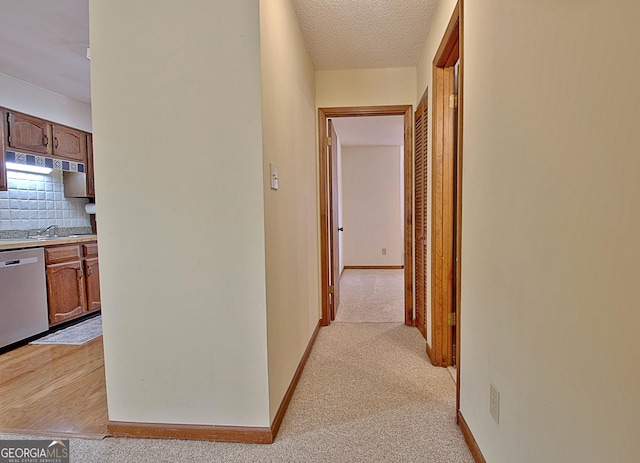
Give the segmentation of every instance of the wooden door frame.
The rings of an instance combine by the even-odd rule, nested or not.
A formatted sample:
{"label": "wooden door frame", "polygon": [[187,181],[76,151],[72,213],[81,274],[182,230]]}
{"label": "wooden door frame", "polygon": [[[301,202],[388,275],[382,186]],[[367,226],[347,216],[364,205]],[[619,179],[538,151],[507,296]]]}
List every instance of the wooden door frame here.
{"label": "wooden door frame", "polygon": [[339,203],[338,197],[333,197],[337,190],[335,182],[337,183],[338,162],[336,140],[337,142],[337,135],[331,119],[328,119],[328,125],[329,131],[326,135],[332,139],[331,145],[327,151],[328,169],[328,190],[329,212],[328,216],[329,222],[328,230],[329,236],[331,242],[329,246],[329,264],[328,268],[331,275],[328,282],[330,286],[333,286],[333,292],[330,298],[329,306],[330,308],[330,322],[336,319],[339,303],[340,286],[339,281],[342,273],[336,270],[340,263],[339,252],[339,243],[340,239],[339,234],[339,224],[334,223],[339,220],[339,211],[335,207]]}
{"label": "wooden door frame", "polygon": [[[452,364],[451,340],[452,328],[448,326],[449,307],[456,306],[456,367],[457,375],[456,410],[460,409],[460,376],[461,276],[462,186],[463,114],[463,75],[464,71],[463,48],[463,0],[459,0],[455,7],[448,25],[433,61],[433,77],[432,96],[433,100],[432,183],[432,345],[428,351],[433,365],[448,366]],[[449,88],[453,81],[453,67],[459,59],[458,85],[457,142],[456,158],[454,160],[453,114],[448,112]],[[454,224],[457,232],[455,244],[452,237]],[[457,198],[454,217],[452,199]],[[456,250],[456,261],[453,262],[453,246]],[[456,189],[455,196],[453,190],[455,176]],[[455,279],[455,294],[452,293]]]}
{"label": "wooden door frame", "polygon": [[319,187],[320,209],[321,281],[321,298],[322,314],[321,325],[326,326],[330,324],[329,289],[329,242],[328,237],[329,215],[328,193],[327,120],[331,118],[345,117],[404,115],[404,248],[405,324],[411,326],[415,323],[413,311],[413,243],[412,231],[413,171],[413,110],[412,105],[387,106],[340,107],[318,108],[319,158]]}

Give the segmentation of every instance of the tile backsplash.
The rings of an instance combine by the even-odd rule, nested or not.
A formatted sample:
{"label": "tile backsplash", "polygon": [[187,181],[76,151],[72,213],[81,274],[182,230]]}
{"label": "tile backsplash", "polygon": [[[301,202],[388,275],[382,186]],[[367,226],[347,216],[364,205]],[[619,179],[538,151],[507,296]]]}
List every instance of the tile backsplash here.
{"label": "tile backsplash", "polygon": [[90,216],[84,211],[89,199],[79,198],[65,198],[63,192],[63,172],[55,169],[51,174],[46,175],[11,171],[7,171],[8,191],[0,191],[0,231],[13,230],[38,230],[53,224],[67,228],[90,227]]}

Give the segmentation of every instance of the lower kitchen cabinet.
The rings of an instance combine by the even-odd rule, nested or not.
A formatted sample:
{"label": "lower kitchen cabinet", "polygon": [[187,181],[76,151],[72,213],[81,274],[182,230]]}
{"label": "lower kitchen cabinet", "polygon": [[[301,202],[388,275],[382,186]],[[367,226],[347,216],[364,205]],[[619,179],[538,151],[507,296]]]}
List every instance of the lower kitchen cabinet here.
{"label": "lower kitchen cabinet", "polygon": [[83,244],[84,270],[86,289],[87,311],[99,310],[101,307],[100,291],[99,274],[99,267],[97,243]]}
{"label": "lower kitchen cabinet", "polygon": [[101,308],[100,297],[98,256],[97,255],[97,242],[46,247],[45,254],[49,311],[49,325],[52,326],[81,316]]}
{"label": "lower kitchen cabinet", "polygon": [[73,261],[64,263],[47,265],[47,278],[49,309],[49,322],[50,326],[73,319],[82,315],[86,312],[86,300],[85,281],[83,275],[83,265],[82,261]]}

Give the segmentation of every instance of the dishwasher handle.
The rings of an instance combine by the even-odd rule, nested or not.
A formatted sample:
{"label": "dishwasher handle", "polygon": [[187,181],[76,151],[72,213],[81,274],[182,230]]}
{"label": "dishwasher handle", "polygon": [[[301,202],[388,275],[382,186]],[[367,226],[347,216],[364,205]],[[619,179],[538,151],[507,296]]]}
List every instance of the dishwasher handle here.
{"label": "dishwasher handle", "polygon": [[39,262],[37,257],[30,257],[28,258],[16,259],[12,260],[2,261],[0,263],[0,268],[7,267],[17,267],[17,266],[30,264]]}

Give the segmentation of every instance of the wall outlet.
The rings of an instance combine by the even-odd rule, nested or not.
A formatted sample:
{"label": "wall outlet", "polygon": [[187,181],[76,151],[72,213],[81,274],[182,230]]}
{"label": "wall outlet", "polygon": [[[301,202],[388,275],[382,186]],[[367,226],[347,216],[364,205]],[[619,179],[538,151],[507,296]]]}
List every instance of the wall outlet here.
{"label": "wall outlet", "polygon": [[496,386],[490,383],[490,398],[489,409],[490,413],[496,422],[498,425],[499,423],[500,401],[500,393]]}
{"label": "wall outlet", "polygon": [[387,248],[382,248],[382,255],[387,255]]}

